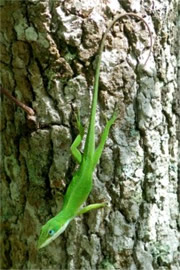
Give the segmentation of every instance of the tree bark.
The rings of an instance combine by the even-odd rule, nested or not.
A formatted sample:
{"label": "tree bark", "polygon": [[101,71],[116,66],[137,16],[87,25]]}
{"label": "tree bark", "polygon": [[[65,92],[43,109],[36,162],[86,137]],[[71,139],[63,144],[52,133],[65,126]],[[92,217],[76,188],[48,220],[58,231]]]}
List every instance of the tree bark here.
{"label": "tree bark", "polygon": [[[115,1],[46,0],[12,1],[7,0],[0,3],[1,15],[1,83],[12,95],[35,111],[35,118],[29,119],[28,114],[9,99],[1,94],[1,195],[1,269],[111,269],[134,270],[145,269],[176,270],[180,269],[180,247],[178,185],[178,147],[176,133],[176,111],[178,116],[178,106],[174,106],[178,83],[177,44],[178,0],[166,1]],[[63,200],[63,196],[76,168],[70,152],[70,146],[77,133],[75,113],[79,108],[83,124],[87,127],[89,119],[96,59],[100,42],[107,25],[117,13],[134,12],[142,16],[148,24],[153,35],[153,49],[149,60],[144,68],[138,67],[144,63],[149,50],[149,37],[146,27],[138,20],[129,18],[117,23],[108,36],[102,58],[96,128],[96,137],[98,141],[106,121],[112,114],[117,103],[118,118],[112,128],[99,164],[94,173],[94,186],[87,203],[93,203],[103,200],[110,201],[111,207],[90,212],[73,220],[64,233],[50,245],[38,252],[36,246],[41,226],[60,210]]]}

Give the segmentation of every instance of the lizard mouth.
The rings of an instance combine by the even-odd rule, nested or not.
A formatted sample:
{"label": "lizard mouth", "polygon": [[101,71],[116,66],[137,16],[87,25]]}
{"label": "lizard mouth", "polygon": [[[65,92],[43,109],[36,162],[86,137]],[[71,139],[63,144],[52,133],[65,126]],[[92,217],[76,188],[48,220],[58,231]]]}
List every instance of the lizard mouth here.
{"label": "lizard mouth", "polygon": [[69,219],[56,233],[48,238],[43,242],[41,242],[41,236],[38,242],[38,249],[40,249],[48,245],[49,244],[55,239],[62,233],[64,232],[70,221]]}

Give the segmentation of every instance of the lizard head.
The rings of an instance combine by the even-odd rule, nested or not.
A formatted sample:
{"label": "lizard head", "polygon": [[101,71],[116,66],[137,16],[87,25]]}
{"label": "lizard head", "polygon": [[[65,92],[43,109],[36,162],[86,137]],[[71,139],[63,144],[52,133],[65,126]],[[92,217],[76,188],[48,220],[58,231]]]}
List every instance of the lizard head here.
{"label": "lizard head", "polygon": [[39,239],[38,242],[38,249],[42,248],[46,246],[59,236],[62,232],[63,233],[70,221],[71,220],[65,220],[64,218],[60,219],[55,217],[53,218],[52,218],[43,226],[42,226]]}

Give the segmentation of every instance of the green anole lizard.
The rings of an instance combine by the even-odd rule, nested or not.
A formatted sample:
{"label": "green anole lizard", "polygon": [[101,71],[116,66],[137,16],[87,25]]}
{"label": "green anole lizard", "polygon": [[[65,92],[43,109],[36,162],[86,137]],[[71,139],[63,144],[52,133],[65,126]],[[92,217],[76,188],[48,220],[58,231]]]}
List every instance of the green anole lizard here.
{"label": "green anole lizard", "polygon": [[56,216],[52,218],[43,226],[41,230],[40,235],[38,242],[38,248],[42,248],[46,246],[59,236],[66,228],[70,221],[79,215],[88,212],[88,211],[106,206],[107,202],[91,204],[82,208],[81,207],[86,200],[92,188],[92,177],[94,169],[98,162],[101,156],[107,138],[109,133],[109,129],[115,121],[118,114],[115,111],[111,119],[107,122],[103,132],[98,146],[95,148],[95,119],[98,95],[99,77],[100,71],[101,57],[104,46],[104,43],[108,33],[111,28],[116,22],[124,17],[132,16],[137,18],[141,20],[146,26],[148,30],[150,37],[150,49],[145,65],[150,55],[152,44],[152,39],[150,30],[148,25],[143,18],[136,14],[132,13],[124,13],[126,14],[119,15],[111,22],[106,31],[102,39],[99,51],[97,62],[94,84],[93,100],[92,102],[89,126],[85,143],[84,153],[82,155],[77,147],[79,146],[82,140],[84,134],[84,130],[81,124],[79,116],[77,118],[77,123],[79,131],[79,134],[76,138],[71,147],[71,151],[73,156],[79,164],[79,167],[75,173],[72,180],[67,189],[66,193],[64,197],[63,206],[60,212]]}

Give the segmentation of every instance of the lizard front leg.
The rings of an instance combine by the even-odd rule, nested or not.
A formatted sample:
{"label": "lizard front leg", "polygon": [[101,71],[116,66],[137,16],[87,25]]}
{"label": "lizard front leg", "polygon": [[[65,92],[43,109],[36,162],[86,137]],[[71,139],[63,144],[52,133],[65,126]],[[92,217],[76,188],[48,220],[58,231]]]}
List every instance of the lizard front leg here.
{"label": "lizard front leg", "polygon": [[99,203],[91,204],[87,206],[84,207],[77,212],[76,216],[83,214],[89,211],[93,210],[107,206],[108,206],[108,202],[102,202],[104,203]]}

